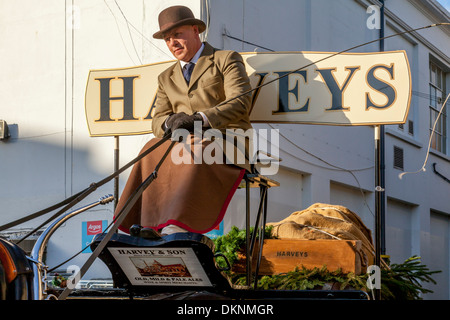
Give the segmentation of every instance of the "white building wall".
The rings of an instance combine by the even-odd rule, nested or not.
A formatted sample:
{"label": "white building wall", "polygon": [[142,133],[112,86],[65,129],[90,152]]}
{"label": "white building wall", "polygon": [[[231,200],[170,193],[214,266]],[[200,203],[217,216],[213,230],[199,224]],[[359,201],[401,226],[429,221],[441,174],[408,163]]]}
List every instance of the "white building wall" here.
{"label": "white building wall", "polygon": [[[83,189],[113,172],[114,137],[89,138],[84,111],[84,92],[89,70],[132,66],[173,59],[163,42],[151,38],[158,28],[157,15],[164,7],[181,3],[190,6],[196,16],[209,22],[208,32],[203,35],[213,46],[245,52],[254,51],[339,51],[378,38],[378,30],[367,28],[367,6],[380,2],[364,0],[325,1],[321,0],[224,0],[154,1],[48,0],[37,2],[29,0],[0,0],[0,83],[3,94],[0,117],[8,122],[12,138],[0,142],[0,225],[47,207]],[[443,270],[438,286],[430,286],[436,292],[432,298],[449,299],[449,255],[448,236],[436,221],[448,221],[450,212],[449,184],[432,172],[432,162],[444,175],[450,176],[449,155],[431,151],[425,172],[398,177],[400,170],[393,168],[393,145],[404,148],[404,171],[415,171],[421,168],[426,156],[429,136],[428,84],[430,55],[439,61],[446,71],[450,71],[450,31],[436,27],[385,40],[385,50],[406,49],[411,67],[413,90],[409,118],[414,124],[414,135],[409,135],[407,123],[402,131],[396,126],[386,126],[386,252],[395,263],[417,253],[429,267]],[[279,129],[282,166],[275,179],[281,182],[281,187],[269,190],[268,221],[279,221],[294,211],[301,210],[316,202],[341,204],[358,213],[366,225],[374,231],[374,153],[374,131],[372,127],[340,127],[305,125],[259,124],[255,128]],[[434,1],[399,0],[386,2],[386,35],[439,22],[445,17],[435,9]],[[48,259],[50,267],[67,258],[67,252],[74,253],[81,249],[81,221],[111,219],[114,207],[110,204],[90,211],[64,226],[49,246]],[[133,159],[151,135],[120,137],[120,166]],[[224,222],[226,231],[233,225],[243,226],[244,199],[242,190],[238,190]],[[77,207],[96,201],[99,197],[114,192],[111,181],[80,203]],[[378,43],[360,48],[354,52],[379,51]],[[83,254],[69,264],[82,264],[88,254]],[[88,277],[96,277],[104,271],[99,265]],[[29,228],[44,220],[40,219],[15,228]],[[252,208],[257,209],[256,193],[252,190]],[[436,238],[443,241],[442,251],[436,250]],[[120,179],[120,190],[124,185],[129,171]],[[222,34],[243,40],[235,40]]]}

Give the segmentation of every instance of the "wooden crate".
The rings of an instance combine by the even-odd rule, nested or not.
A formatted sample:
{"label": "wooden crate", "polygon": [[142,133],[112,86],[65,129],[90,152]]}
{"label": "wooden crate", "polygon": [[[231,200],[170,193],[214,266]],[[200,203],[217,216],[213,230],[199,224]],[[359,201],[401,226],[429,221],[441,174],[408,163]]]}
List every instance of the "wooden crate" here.
{"label": "wooden crate", "polygon": [[[309,269],[316,267],[320,268],[326,265],[328,270],[334,271],[340,268],[344,273],[353,272],[357,274],[361,274],[361,263],[358,252],[361,250],[361,240],[307,240],[269,239],[264,241],[262,256],[259,271],[259,275],[269,275],[288,272],[294,270],[296,266],[301,267],[303,266]],[[239,261],[233,265],[233,271],[240,273],[245,273],[246,267],[246,260],[244,255],[241,255]],[[253,270],[255,270],[257,257],[257,252],[255,252],[253,258]]]}

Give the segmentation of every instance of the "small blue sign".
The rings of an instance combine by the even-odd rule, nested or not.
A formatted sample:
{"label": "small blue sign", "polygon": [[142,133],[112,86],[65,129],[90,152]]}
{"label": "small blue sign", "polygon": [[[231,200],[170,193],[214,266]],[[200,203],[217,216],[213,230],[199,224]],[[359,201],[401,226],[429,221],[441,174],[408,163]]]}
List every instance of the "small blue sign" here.
{"label": "small blue sign", "polygon": [[107,228],[108,222],[107,220],[98,220],[94,221],[86,221],[82,222],[82,249],[87,248],[81,252],[86,253],[91,253],[92,251],[89,246],[95,236],[95,235],[100,234]]}
{"label": "small blue sign", "polygon": [[223,219],[217,227],[216,225],[216,228],[206,233],[204,233],[204,235],[211,239],[214,239],[220,236],[223,236],[224,232],[224,226]]}

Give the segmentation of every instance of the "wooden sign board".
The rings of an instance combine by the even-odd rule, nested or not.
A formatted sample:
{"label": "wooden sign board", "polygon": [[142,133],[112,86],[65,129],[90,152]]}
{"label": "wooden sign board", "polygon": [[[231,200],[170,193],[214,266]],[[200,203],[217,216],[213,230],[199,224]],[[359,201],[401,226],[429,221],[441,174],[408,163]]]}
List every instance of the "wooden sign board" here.
{"label": "wooden sign board", "polygon": [[[341,54],[321,52],[242,53],[252,87],[256,89],[252,93],[252,101],[250,120],[255,123],[283,123],[337,125],[366,125],[399,124],[405,122],[409,111],[411,91],[411,78],[409,64],[405,51],[389,51],[370,53],[345,53]],[[91,70],[88,77],[85,98],[85,108],[88,127],[91,136],[109,136],[151,133],[151,123],[155,104],[158,74],[177,61],[164,62],[128,68],[97,70]]]}
{"label": "wooden sign board", "polygon": [[115,247],[108,249],[123,271],[132,285],[139,286],[186,286],[184,287],[212,286],[212,285],[201,264],[192,248],[148,247]]}

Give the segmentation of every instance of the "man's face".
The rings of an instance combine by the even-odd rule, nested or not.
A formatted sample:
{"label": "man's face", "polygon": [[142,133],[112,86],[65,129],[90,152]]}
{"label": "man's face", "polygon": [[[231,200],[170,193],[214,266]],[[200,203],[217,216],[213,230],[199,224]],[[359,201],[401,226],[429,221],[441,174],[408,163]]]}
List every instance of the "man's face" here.
{"label": "man's face", "polygon": [[184,25],[167,32],[164,36],[164,39],[169,49],[176,59],[181,60],[186,62],[190,61],[195,54],[201,46],[201,41],[199,35],[198,26]]}

